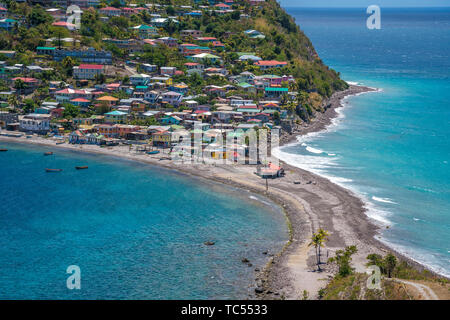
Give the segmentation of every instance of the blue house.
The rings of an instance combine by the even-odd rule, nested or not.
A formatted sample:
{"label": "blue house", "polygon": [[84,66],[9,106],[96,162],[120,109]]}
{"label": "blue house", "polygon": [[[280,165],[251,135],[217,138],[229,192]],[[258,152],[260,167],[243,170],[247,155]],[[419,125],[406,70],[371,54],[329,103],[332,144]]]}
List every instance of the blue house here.
{"label": "blue house", "polygon": [[166,125],[170,125],[174,124],[178,125],[182,120],[182,119],[176,116],[169,116],[162,119],[161,118],[161,123]]}
{"label": "blue house", "polygon": [[8,30],[11,30],[18,21],[13,19],[5,18],[0,20],[0,28]]}

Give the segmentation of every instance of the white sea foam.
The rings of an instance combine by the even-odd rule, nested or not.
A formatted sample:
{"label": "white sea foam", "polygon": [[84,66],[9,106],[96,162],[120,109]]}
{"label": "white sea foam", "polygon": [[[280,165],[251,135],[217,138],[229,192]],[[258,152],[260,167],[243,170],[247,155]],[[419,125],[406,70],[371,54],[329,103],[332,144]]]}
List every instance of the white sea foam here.
{"label": "white sea foam", "polygon": [[321,154],[326,153],[322,150],[318,149],[308,146],[306,146],[306,150],[309,152],[316,154]]}
{"label": "white sea foam", "polygon": [[[388,218],[391,213],[378,207],[368,199],[366,195],[361,192],[356,186],[351,184],[353,180],[347,178],[334,176],[325,170],[336,165],[336,160],[338,160],[334,153],[328,153],[322,150],[308,146],[307,142],[313,141],[327,133],[332,132],[343,128],[343,119],[345,119],[345,110],[352,106],[349,101],[349,97],[356,96],[371,92],[362,92],[360,93],[343,98],[341,102],[342,106],[335,109],[337,116],[333,118],[330,124],[321,131],[309,133],[305,135],[297,137],[297,141],[289,144],[277,149],[273,150],[274,155],[289,164],[314,173],[326,178],[332,182],[351,191],[355,195],[362,199],[367,210],[365,214],[379,224],[384,226],[388,225],[392,225]],[[285,152],[286,149],[295,145],[299,145],[305,148],[307,151],[317,155],[302,155]],[[319,154],[326,154],[330,157],[324,157],[316,156]],[[388,199],[378,198],[386,202],[392,200]],[[373,88],[378,92],[381,90]]]}
{"label": "white sea foam", "polygon": [[388,246],[392,248],[396,251],[408,257],[412,260],[418,263],[423,265],[432,271],[433,271],[446,277],[450,277],[450,273],[448,270],[448,265],[443,265],[442,260],[443,260],[441,255],[435,254],[420,248],[413,248],[399,243],[394,240],[389,239],[389,240],[380,237],[378,240]]}
{"label": "white sea foam", "polygon": [[[302,155],[289,153],[284,151],[287,148],[297,145],[308,148],[307,143],[316,139],[329,132],[333,132],[343,127],[344,112],[347,108],[352,107],[348,99],[352,96],[347,96],[342,101],[342,107],[335,109],[337,115],[323,131],[309,133],[303,136],[297,137],[297,141],[272,151],[274,155],[289,164],[314,173],[326,178],[336,184],[347,189],[362,200],[366,209],[366,215],[370,218],[377,224],[383,227],[388,226],[392,227],[394,224],[388,219],[392,213],[379,207],[375,202],[396,204],[392,199],[373,196],[369,199],[358,187],[353,184],[351,179],[333,176],[326,170],[334,166],[338,157],[323,157],[315,155]],[[437,256],[424,250],[399,244],[392,240],[387,240],[380,235],[375,237],[398,252],[407,256],[413,260],[424,265],[431,270],[450,278],[450,274]],[[414,189],[421,189],[428,192],[435,192],[432,190],[413,186]],[[375,88],[376,92],[381,92],[384,90]],[[324,152],[330,156],[335,154]],[[414,218],[415,222],[421,219]],[[365,94],[361,93],[356,95]]]}
{"label": "white sea foam", "polygon": [[395,204],[397,203],[388,198],[384,198],[373,196],[372,195],[372,200],[385,203]]}

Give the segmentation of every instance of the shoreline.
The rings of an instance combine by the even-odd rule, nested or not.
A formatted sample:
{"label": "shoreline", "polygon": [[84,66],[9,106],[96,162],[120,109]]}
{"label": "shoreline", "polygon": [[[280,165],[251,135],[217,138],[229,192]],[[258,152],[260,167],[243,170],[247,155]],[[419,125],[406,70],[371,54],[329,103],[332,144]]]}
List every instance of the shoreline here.
{"label": "shoreline", "polygon": [[[145,163],[175,171],[196,178],[212,181],[261,195],[282,208],[286,217],[290,238],[282,250],[271,257],[266,267],[256,274],[256,283],[255,294],[249,297],[260,299],[302,299],[304,289],[309,293],[310,298],[317,299],[317,292],[324,287],[335,271],[333,266],[322,264],[323,272],[316,272],[314,249],[308,246],[310,235],[321,226],[330,232],[329,240],[323,250],[322,262],[327,260],[328,255],[349,245],[356,245],[359,251],[353,258],[353,264],[357,272],[365,272],[366,256],[370,253],[384,254],[391,252],[421,270],[426,267],[394,250],[375,238],[380,230],[365,214],[366,208],[362,200],[350,191],[324,178],[307,171],[291,166],[281,161],[286,172],[285,177],[269,181],[269,192],[265,191],[265,181],[254,174],[255,166],[246,165],[192,164],[186,165],[175,161],[158,159],[164,154],[156,155],[138,154],[130,151],[128,146],[121,146],[101,148],[95,145],[74,145],[66,144],[56,145],[54,140],[34,137],[27,140],[25,136],[21,138],[0,136],[0,141],[32,144],[110,156]],[[337,115],[336,109],[342,107],[341,101],[346,97],[376,90],[372,88],[351,85],[349,89],[336,93],[326,102],[327,107],[324,113],[317,113],[315,118],[308,125],[298,129],[287,139],[281,140],[280,146],[295,141],[297,136],[324,130]],[[302,184],[293,184],[299,180]]]}

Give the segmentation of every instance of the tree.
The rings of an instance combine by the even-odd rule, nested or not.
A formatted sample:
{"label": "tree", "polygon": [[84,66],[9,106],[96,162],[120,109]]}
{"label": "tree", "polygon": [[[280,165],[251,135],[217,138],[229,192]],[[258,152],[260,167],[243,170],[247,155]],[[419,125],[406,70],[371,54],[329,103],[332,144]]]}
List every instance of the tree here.
{"label": "tree", "polygon": [[328,240],[329,232],[320,228],[317,232],[312,235],[311,240],[309,246],[314,246],[315,248],[317,267],[318,265],[318,271],[321,271],[320,265],[321,263],[320,259],[321,255],[321,247],[323,246],[324,242]]}
{"label": "tree", "polygon": [[353,273],[354,268],[352,268],[350,264],[352,260],[351,256],[357,252],[357,248],[353,245],[354,246],[349,246],[344,249],[346,250],[337,250],[336,253],[335,257],[329,258],[328,262],[337,264],[339,269],[338,273],[340,277],[345,277]]}
{"label": "tree", "polygon": [[19,101],[17,95],[13,94],[11,94],[8,98],[8,103],[11,107],[12,105],[14,109],[15,110],[19,104]]}
{"label": "tree", "polygon": [[73,67],[76,63],[76,61],[71,57],[67,56],[62,60],[61,64],[63,68],[65,73],[68,77],[72,76],[73,72]]}
{"label": "tree", "polygon": [[275,111],[273,115],[274,123],[278,125],[280,121],[280,113],[277,111]]}
{"label": "tree", "polygon": [[397,260],[395,256],[390,253],[384,258],[383,263],[383,264],[387,273],[389,278],[391,278],[391,275],[395,268],[397,264]]}
{"label": "tree", "polygon": [[166,9],[166,13],[170,16],[174,16],[175,14],[175,10],[173,6],[168,6]]}
{"label": "tree", "polygon": [[80,111],[78,107],[71,104],[65,104],[64,106],[63,117],[68,118],[74,118],[78,115]]}
{"label": "tree", "polygon": [[36,106],[35,102],[31,99],[26,99],[23,101],[24,103],[23,111],[26,113],[30,113],[33,112]]}
{"label": "tree", "polygon": [[385,273],[384,268],[384,263],[383,258],[381,255],[373,253],[368,255],[367,258],[370,261],[365,265],[368,266],[374,265],[379,267],[381,272],[384,273]]}

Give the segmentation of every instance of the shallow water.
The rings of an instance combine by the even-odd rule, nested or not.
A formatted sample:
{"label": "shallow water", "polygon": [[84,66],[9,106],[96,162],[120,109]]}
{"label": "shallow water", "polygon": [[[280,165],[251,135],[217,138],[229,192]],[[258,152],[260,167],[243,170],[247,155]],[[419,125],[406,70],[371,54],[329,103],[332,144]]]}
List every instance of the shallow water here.
{"label": "shallow water", "polygon": [[[0,143],[10,150],[0,154],[0,263],[0,299],[227,299],[247,297],[254,280],[254,268],[264,266],[268,257],[261,252],[268,250],[273,253],[281,249],[288,237],[285,219],[279,208],[265,204],[256,196],[212,183],[201,183],[197,180],[144,164],[97,155],[81,154],[70,151],[54,150],[54,156],[42,156],[50,148]],[[81,270],[81,290],[68,290],[66,286],[66,270],[69,265],[78,265]],[[63,168],[60,173],[46,173],[43,168]],[[76,165],[89,165],[89,170],[74,170]],[[254,264],[250,267],[240,261],[245,256]],[[216,241],[215,246],[204,246],[203,241]]]}

